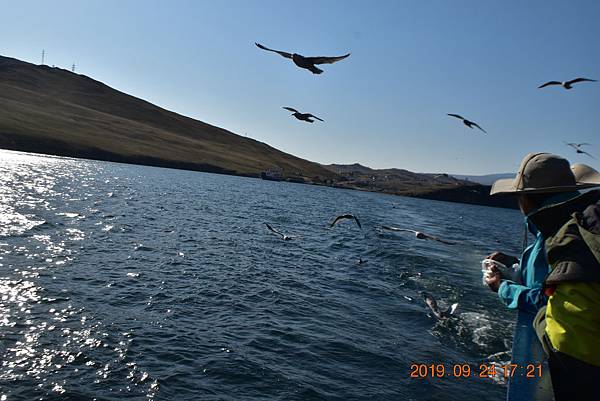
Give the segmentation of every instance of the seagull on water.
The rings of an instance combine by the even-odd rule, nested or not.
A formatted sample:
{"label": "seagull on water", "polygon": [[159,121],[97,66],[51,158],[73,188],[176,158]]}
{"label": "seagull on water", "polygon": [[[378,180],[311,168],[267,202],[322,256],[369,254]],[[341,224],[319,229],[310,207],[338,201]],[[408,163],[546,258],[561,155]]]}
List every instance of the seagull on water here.
{"label": "seagull on water", "polygon": [[268,230],[279,236],[285,241],[290,240],[297,237],[293,236],[289,236],[282,233],[275,229],[267,223],[265,223],[266,226]]}
{"label": "seagull on water", "polygon": [[430,309],[434,316],[439,320],[445,319],[450,317],[454,315],[459,304],[457,303],[452,304],[450,307],[443,311],[440,310],[436,300],[430,294],[426,292],[422,292],[422,295],[425,302]]}
{"label": "seagull on water", "polygon": [[407,232],[414,233],[415,237],[418,239],[428,240],[432,240],[449,245],[453,245],[456,243],[452,242],[446,241],[434,236],[430,235],[414,230],[410,229],[406,229],[389,226],[385,226],[380,227],[385,230],[399,232]]}
{"label": "seagull on water", "polygon": [[485,133],[488,133],[483,129],[479,126],[479,125],[472,121],[468,120],[457,114],[453,114],[449,113],[446,115],[451,116],[460,119],[461,119],[466,126],[472,129],[474,125],[476,127]]}
{"label": "seagull on water", "polygon": [[308,113],[301,113],[295,109],[290,107],[283,107],[283,109],[285,109],[293,113],[292,116],[293,116],[299,120],[312,123],[315,121],[311,119],[313,118],[320,121],[325,121],[317,117],[312,114]]}
{"label": "seagull on water", "polygon": [[295,53],[290,53],[282,51],[271,49],[264,46],[260,44],[255,42],[255,45],[261,49],[268,51],[274,52],[284,57],[292,60],[298,67],[306,69],[310,71],[314,74],[320,74],[324,71],[314,66],[320,64],[331,64],[344,59],[351,55],[349,53],[343,56],[323,57],[305,57],[299,54]]}
{"label": "seagull on water", "polygon": [[572,85],[576,83],[583,82],[597,82],[596,80],[585,78],[580,78],[582,77],[571,80],[563,82],[557,81],[550,81],[543,84],[538,87],[538,89],[540,89],[549,86],[561,86],[567,90],[572,89]]}
{"label": "seagull on water", "polygon": [[330,224],[330,228],[334,227],[338,222],[345,220],[355,220],[355,221],[358,226],[358,227],[362,229],[360,222],[357,217],[351,214],[346,214],[338,216],[337,216],[334,221]]}

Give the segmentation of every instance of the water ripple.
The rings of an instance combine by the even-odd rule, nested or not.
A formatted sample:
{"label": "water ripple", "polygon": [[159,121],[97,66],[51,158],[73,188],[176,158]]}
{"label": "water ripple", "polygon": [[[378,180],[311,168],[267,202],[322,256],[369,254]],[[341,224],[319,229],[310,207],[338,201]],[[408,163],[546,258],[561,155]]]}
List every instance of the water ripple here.
{"label": "water ripple", "polygon": [[[463,399],[464,383],[450,380],[424,383],[408,377],[411,362],[475,363],[510,346],[512,317],[481,284],[478,261],[501,242],[505,251],[519,252],[519,215],[513,211],[395,197],[321,187],[269,182],[252,179],[43,156],[1,151],[0,176],[0,399],[121,399],[236,400]],[[382,224],[410,226],[464,243],[453,247],[378,232],[374,229]],[[438,322],[430,317],[418,293],[424,289],[438,297],[441,304],[460,303],[461,314],[457,320]],[[468,384],[474,398],[501,398],[506,390],[490,380],[474,380]],[[351,210],[363,221],[363,231],[348,223],[328,229],[332,216]],[[264,229],[264,221],[300,238],[284,242]],[[471,235],[492,225],[496,228],[489,238]],[[368,261],[358,266],[358,258]]]}

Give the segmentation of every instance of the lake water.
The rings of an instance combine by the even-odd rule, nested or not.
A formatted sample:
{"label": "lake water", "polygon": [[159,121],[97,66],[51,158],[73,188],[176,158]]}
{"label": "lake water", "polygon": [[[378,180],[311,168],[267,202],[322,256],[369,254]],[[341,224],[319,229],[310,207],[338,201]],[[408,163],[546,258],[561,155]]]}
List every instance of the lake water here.
{"label": "lake water", "polygon": [[[517,211],[415,199],[322,187],[201,173],[0,151],[0,400],[66,399],[70,400],[428,400],[502,399],[507,389],[487,378],[410,378],[411,363],[470,364],[475,370],[487,356],[510,348],[514,316],[481,284],[480,259],[497,248],[517,255],[521,249],[522,219]],[[458,317],[440,322],[431,317],[418,292],[433,293],[441,304],[460,303]],[[453,246],[415,239],[412,235],[381,233],[375,229],[383,224],[412,228],[459,242]],[[333,216],[350,211],[361,219],[362,231],[349,220],[329,230]],[[265,229],[265,222],[297,239],[285,242]]]}

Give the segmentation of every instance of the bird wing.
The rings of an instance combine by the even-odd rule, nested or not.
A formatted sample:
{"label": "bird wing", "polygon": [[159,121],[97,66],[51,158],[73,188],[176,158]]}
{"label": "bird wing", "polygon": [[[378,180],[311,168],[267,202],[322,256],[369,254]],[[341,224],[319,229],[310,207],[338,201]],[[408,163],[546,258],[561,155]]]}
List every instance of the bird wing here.
{"label": "bird wing", "polygon": [[449,245],[455,245],[455,243],[453,242],[447,241],[432,235],[424,234],[427,238],[435,241]]}
{"label": "bird wing", "polygon": [[578,144],[574,144],[578,147],[584,146],[588,145],[586,146],[591,146],[591,144],[589,143],[580,143]]}
{"label": "bird wing", "polygon": [[320,121],[325,121],[320,118],[311,114],[308,114],[308,117],[311,117],[316,119]]}
{"label": "bird wing", "polygon": [[340,215],[339,217],[338,215],[330,225],[330,227],[334,227],[337,223],[338,221],[349,218],[348,216],[344,215]]}
{"label": "bird wing", "polygon": [[255,45],[261,49],[277,53],[282,56],[289,59],[292,59],[292,54],[287,52],[281,51],[276,50],[268,48],[260,44],[255,42]]}
{"label": "bird wing", "polygon": [[578,149],[580,145],[575,143],[569,143],[565,142],[565,144],[575,149],[576,150]]}
{"label": "bird wing", "polygon": [[350,56],[350,53],[347,54],[342,56],[325,57],[327,56],[311,57],[306,57],[305,59],[311,63],[314,64],[331,64],[344,59]]}
{"label": "bird wing", "polygon": [[470,123],[475,126],[479,129],[485,133],[487,133],[486,131],[477,124],[473,122]]}
{"label": "bird wing", "polygon": [[265,223],[265,224],[267,228],[267,229],[276,234],[282,237],[284,237],[284,234],[283,234],[272,227],[267,223]]}
{"label": "bird wing", "polygon": [[359,227],[360,228],[362,229],[361,225],[359,221],[355,216],[350,214],[345,214],[347,215],[341,215],[336,217],[334,221],[331,223],[330,227],[333,227],[339,221],[347,219],[354,219]]}
{"label": "bird wing", "polygon": [[407,232],[416,233],[416,231],[414,230],[400,228],[389,226],[385,226],[385,225],[381,227],[381,228],[386,230],[400,232]]}
{"label": "bird wing", "polygon": [[592,82],[596,82],[596,80],[579,77],[579,78],[574,79],[567,82],[567,84],[573,84],[581,82],[587,82],[585,81]]}
{"label": "bird wing", "polygon": [[285,109],[289,111],[294,113],[298,113],[299,112],[295,109],[290,107],[283,107],[283,109]]}
{"label": "bird wing", "polygon": [[422,294],[424,301],[436,318],[441,319],[444,317],[442,312],[440,311],[436,301],[434,297],[429,294],[425,292],[422,293]]}
{"label": "bird wing", "polygon": [[455,303],[451,305],[444,313],[445,316],[449,316],[453,315],[456,311],[457,308],[459,304],[457,303]]}
{"label": "bird wing", "polygon": [[465,119],[461,116],[457,114],[450,114],[450,113],[446,115],[450,116],[463,120]]}
{"label": "bird wing", "polygon": [[538,89],[543,88],[547,86],[554,85],[562,85],[562,83],[558,81],[549,81],[539,86]]}
{"label": "bird wing", "polygon": [[578,153],[580,153],[588,155],[590,157],[595,159],[596,158],[587,152],[580,150],[578,150]]}

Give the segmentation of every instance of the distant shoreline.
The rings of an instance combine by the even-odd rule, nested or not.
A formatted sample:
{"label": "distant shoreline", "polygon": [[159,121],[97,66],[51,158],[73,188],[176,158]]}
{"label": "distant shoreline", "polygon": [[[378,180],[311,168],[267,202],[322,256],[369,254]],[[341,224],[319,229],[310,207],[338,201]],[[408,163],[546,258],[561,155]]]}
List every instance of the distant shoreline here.
{"label": "distant shoreline", "polygon": [[[44,144],[48,146],[45,151],[34,146],[21,148],[7,144],[2,133],[0,133],[0,150],[20,152],[45,156],[66,157],[77,159],[110,162],[122,164],[145,166],[209,173],[260,179],[260,177],[252,174],[241,174],[201,163],[196,164],[148,158],[147,157],[131,158],[105,151],[92,149],[69,152],[67,148],[59,148],[49,143]],[[517,209],[516,203],[512,204],[511,199],[504,199],[494,202],[486,201],[489,199],[496,200],[488,196],[491,186],[475,185],[469,188],[465,187],[427,191],[422,189],[410,191],[389,192],[380,190],[370,190],[339,183],[313,182],[308,181],[304,182],[290,181],[284,179],[280,182],[295,183],[353,190],[397,196],[433,200],[456,203],[493,207]],[[47,149],[56,149],[55,153],[48,153]],[[477,191],[477,197],[472,191]]]}
{"label": "distant shoreline", "polygon": [[208,164],[200,163],[192,163],[180,161],[165,160],[148,156],[126,156],[116,153],[96,148],[78,148],[71,146],[65,142],[57,140],[44,140],[40,138],[35,138],[36,145],[26,144],[22,146],[13,146],[18,141],[14,140],[8,144],[4,137],[4,134],[0,133],[0,149],[45,155],[50,156],[71,157],[72,158],[99,161],[167,168],[232,175],[251,177],[252,175],[237,174],[236,172]]}

